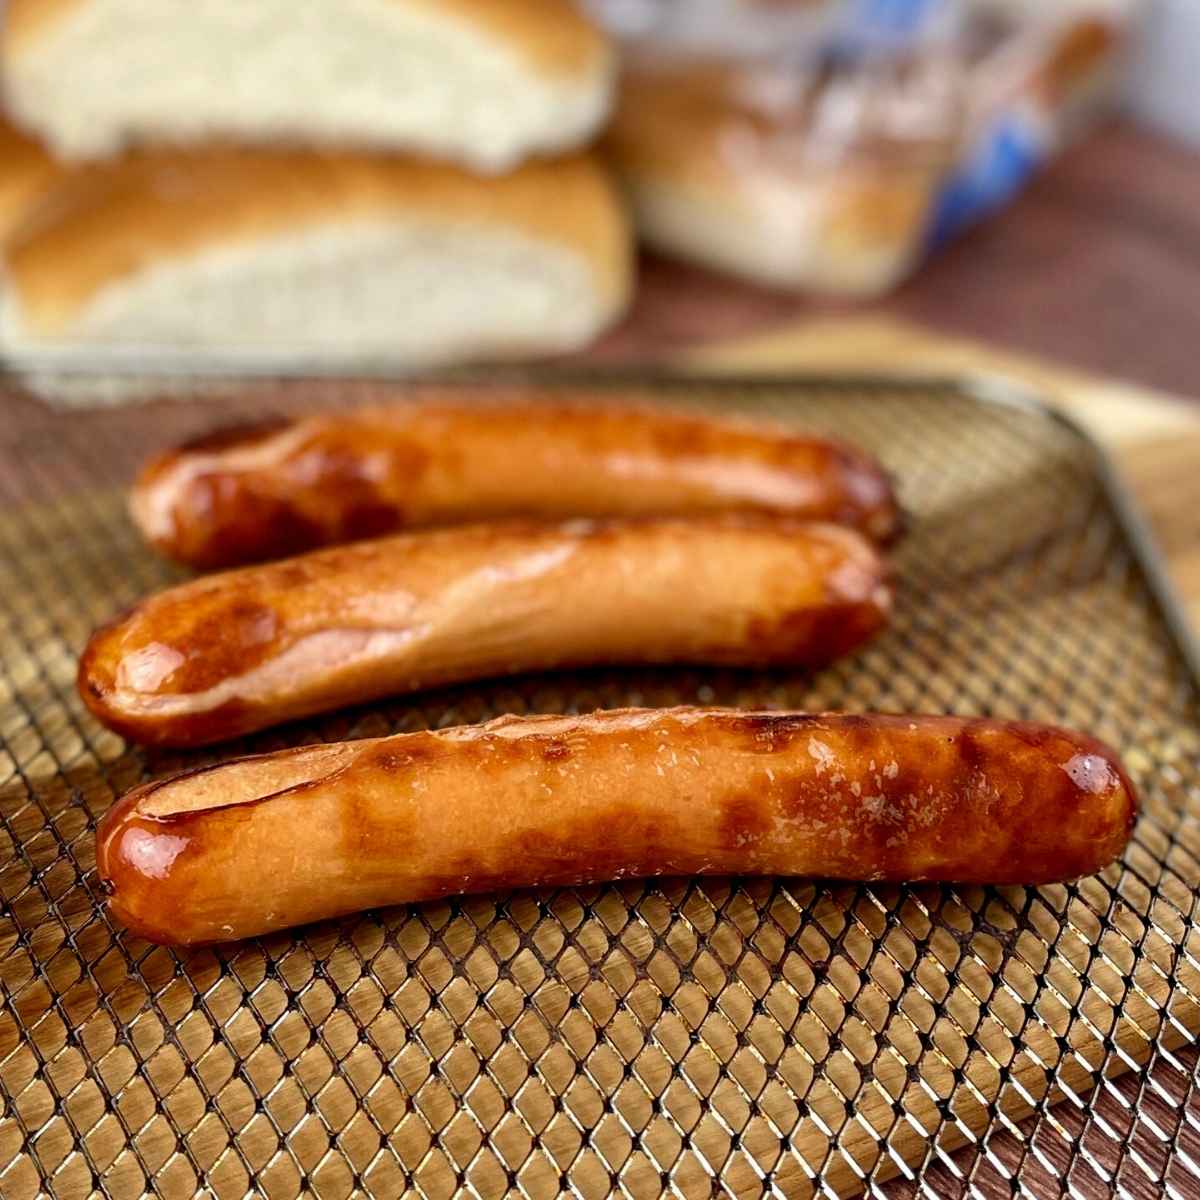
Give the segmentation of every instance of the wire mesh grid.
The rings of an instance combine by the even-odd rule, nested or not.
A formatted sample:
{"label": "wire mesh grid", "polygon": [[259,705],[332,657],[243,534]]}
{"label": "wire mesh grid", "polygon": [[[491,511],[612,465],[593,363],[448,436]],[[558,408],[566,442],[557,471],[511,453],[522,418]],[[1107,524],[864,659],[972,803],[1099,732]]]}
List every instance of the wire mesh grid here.
{"label": "wire mesh grid", "polygon": [[709,1196],[1197,1196],[1200,1107],[1189,1046],[1200,1026],[1200,956],[1194,890],[1200,880],[1200,696],[1088,442],[1037,408],[985,403],[952,385],[823,382],[624,384],[642,397],[762,414],[851,438],[878,452],[897,475],[913,528],[898,552],[899,602],[893,627],[863,652],[818,673],[637,669],[550,675],[453,688],[255,736],[233,752],[481,720],[498,713],[684,703],[981,713],[1062,721],[1118,745],[1144,794],[1144,811],[1124,860],[1096,878],[1046,889],[854,886],[797,880],[677,880],[478,897],[367,914],[239,945],[181,953],[148,945],[108,923],[93,866],[95,822],[119,793],[151,775],[217,755],[135,751],[94,723],[74,694],[74,658],[92,627],[175,575],[140,544],[123,511],[123,488],[145,452],[235,416],[402,395],[385,383],[314,380],[206,388],[203,397],[63,415],[8,390],[0,436],[0,1192],[6,1200],[42,1195],[340,1195]]}

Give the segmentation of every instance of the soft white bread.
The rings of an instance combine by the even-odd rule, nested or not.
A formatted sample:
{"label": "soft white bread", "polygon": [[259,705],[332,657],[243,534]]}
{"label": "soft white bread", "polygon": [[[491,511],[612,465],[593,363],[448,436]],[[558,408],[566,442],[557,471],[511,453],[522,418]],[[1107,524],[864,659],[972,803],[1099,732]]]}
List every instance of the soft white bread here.
{"label": "soft white bread", "polygon": [[477,169],[503,170],[532,154],[572,149],[589,139],[609,112],[615,57],[608,40],[566,0],[274,0],[185,0],[8,0],[1,50],[4,85],[11,111],[64,158],[98,157],[135,142],[194,143],[209,139],[403,149],[470,164]]}
{"label": "soft white bread", "polygon": [[70,173],[5,248],[0,341],[10,352],[66,344],[303,350],[338,356],[375,354],[415,365],[565,351],[589,340],[620,313],[628,297],[631,253],[628,224],[607,172],[589,156],[531,163],[507,175],[486,179],[449,166],[389,157],[213,149],[198,153],[146,153]]}
{"label": "soft white bread", "polygon": [[0,115],[0,242],[26,216],[60,173],[61,168],[39,144],[18,131]]}
{"label": "soft white bread", "polygon": [[948,161],[949,144],[929,143],[899,154],[877,145],[821,160],[822,144],[810,134],[814,93],[767,75],[754,79],[732,66],[705,60],[633,61],[623,76],[617,115],[606,137],[606,149],[632,200],[639,234],[647,244],[665,253],[768,285],[860,295],[881,292],[899,279],[919,256],[929,208]]}

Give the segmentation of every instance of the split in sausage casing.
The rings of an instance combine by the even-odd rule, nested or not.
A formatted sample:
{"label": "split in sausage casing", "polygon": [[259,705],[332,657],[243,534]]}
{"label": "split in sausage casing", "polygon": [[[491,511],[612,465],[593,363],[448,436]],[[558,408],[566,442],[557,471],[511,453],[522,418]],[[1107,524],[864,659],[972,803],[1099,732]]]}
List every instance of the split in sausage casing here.
{"label": "split in sausage casing", "polygon": [[318,551],[289,560],[200,578],[150,597],[92,636],[81,659],[78,680],[83,699],[102,722],[135,742],[184,745],[212,742],[330,709],[453,682],[555,668],[607,664],[707,663],[737,666],[808,665],[826,662],[858,646],[884,623],[892,605],[886,567],[876,547],[850,529],[763,516],[714,514],[692,517],[490,523],[414,533]]}
{"label": "split in sausage casing", "polygon": [[114,918],[152,940],[180,945],[238,939],[355,911],[458,894],[531,886],[567,886],[633,877],[747,874],[818,876],[854,880],[935,880],[1033,885],[1092,874],[1121,854],[1137,810],[1137,798],[1113,751],[1092,738],[1042,725],[950,717],[822,715],[681,708],[605,711],[586,716],[506,717],[487,724],[289,750],[208,767],[134,790],[108,812],[98,832],[97,860]]}
{"label": "split in sausage casing", "polygon": [[201,569],[229,567],[422,526],[453,524],[505,516],[556,518],[754,510],[846,524],[883,543],[897,534],[901,518],[891,483],[876,460],[855,447],[770,426],[630,404],[460,400],[444,397],[414,403],[271,421],[216,432],[159,455],[142,470],[131,495],[131,513],[146,539],[171,558]]}

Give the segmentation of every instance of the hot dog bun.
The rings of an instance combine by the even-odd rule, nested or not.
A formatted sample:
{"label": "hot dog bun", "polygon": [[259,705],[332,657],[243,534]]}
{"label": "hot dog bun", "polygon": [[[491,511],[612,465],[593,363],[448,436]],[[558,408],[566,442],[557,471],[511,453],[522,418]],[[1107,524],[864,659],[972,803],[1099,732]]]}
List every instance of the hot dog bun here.
{"label": "hot dog bun", "polygon": [[[756,64],[753,70],[729,61],[639,56],[623,70],[618,108],[604,146],[630,197],[640,238],[656,250],[761,284],[858,296],[877,295],[897,283],[917,262],[924,248],[928,216],[949,162],[954,140],[884,142],[868,129],[845,130],[832,114],[901,113],[908,109],[898,102],[859,99],[857,106],[837,105],[837,90],[827,104],[829,130],[814,129],[813,111],[821,89],[803,74]],[[854,144],[841,155],[822,155],[840,137]]]}
{"label": "hot dog bun", "polygon": [[631,248],[627,220],[607,173],[588,156],[534,163],[493,179],[421,160],[348,153],[291,153],[215,148],[188,153],[159,150],[68,173],[54,188],[53,203],[10,239],[5,256],[5,290],[0,330],[5,348],[19,353],[58,344],[268,352],[353,361],[368,353],[413,366],[478,357],[501,358],[560,352],[585,344],[621,312],[629,292]]}
{"label": "hot dog bun", "polygon": [[133,0],[9,0],[4,17],[3,68],[7,97],[15,112],[65,157],[103,157],[131,143],[195,143],[216,137],[247,143],[292,143],[409,150],[463,162],[488,172],[511,168],[530,154],[567,151],[587,140],[609,112],[615,62],[610,42],[567,0],[360,0],[353,4],[307,0],[301,9],[283,0],[231,6],[221,0],[190,0],[185,5],[140,4]]}

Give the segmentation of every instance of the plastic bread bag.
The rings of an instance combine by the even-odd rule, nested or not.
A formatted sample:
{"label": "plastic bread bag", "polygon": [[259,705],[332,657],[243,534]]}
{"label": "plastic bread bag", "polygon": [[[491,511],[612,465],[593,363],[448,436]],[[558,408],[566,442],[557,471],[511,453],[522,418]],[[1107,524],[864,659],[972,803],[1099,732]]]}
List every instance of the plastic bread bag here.
{"label": "plastic bread bag", "polygon": [[1138,0],[1067,0],[1050,7],[1031,0],[978,0],[969,6],[973,19],[969,27],[976,42],[963,137],[952,172],[944,181],[926,229],[926,247],[931,250],[1010,201],[1039,169],[1084,132],[1110,107],[1115,96],[1132,25],[1143,6]]}
{"label": "plastic bread bag", "polygon": [[930,247],[1006,199],[1059,144],[1059,114],[1094,60],[1107,62],[1116,43],[1114,19],[1076,6],[1052,18],[1009,5],[945,0],[849,0],[843,4],[753,3],[718,0],[597,0],[626,42],[621,104],[606,144],[632,198],[642,240],[664,253],[770,285],[854,295],[878,295],[906,277]]}
{"label": "plastic bread bag", "polygon": [[771,55],[785,47],[788,54],[817,49],[840,18],[839,5],[823,0],[585,0],[585,5],[612,32],[629,43],[652,43],[661,48],[683,53],[746,56]]}

